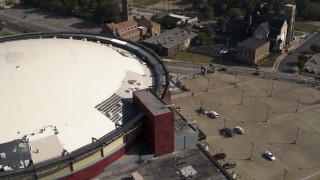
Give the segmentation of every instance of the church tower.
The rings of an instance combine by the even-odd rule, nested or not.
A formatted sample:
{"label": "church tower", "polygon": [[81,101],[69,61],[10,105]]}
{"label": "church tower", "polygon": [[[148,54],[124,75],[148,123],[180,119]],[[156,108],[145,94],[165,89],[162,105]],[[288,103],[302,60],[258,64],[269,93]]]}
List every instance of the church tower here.
{"label": "church tower", "polygon": [[288,26],[287,34],[286,43],[289,44],[292,42],[293,38],[295,23],[296,6],[296,5],[287,4],[286,6],[285,4],[285,9],[284,18],[287,22]]}
{"label": "church tower", "polygon": [[122,0],[122,20],[125,21],[133,19],[133,5],[132,0]]}

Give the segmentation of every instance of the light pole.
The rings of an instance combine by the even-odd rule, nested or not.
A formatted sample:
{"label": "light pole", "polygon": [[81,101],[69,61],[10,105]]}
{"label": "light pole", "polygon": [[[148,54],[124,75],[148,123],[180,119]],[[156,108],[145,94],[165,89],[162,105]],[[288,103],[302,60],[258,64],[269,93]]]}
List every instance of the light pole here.
{"label": "light pole", "polygon": [[179,71],[178,73],[179,69],[178,67],[177,69],[177,73],[176,82],[178,82],[178,75]]}
{"label": "light pole", "polygon": [[253,148],[255,144],[251,142],[251,149],[250,158],[248,159],[252,160]]}
{"label": "light pole", "polygon": [[274,81],[272,81],[272,85],[271,90],[269,97],[271,97],[273,93]]}
{"label": "light pole", "polygon": [[268,110],[267,111],[266,120],[263,122],[267,122],[269,117],[269,114],[270,106],[267,106]]}
{"label": "light pole", "polygon": [[298,96],[298,101],[296,109],[295,113],[296,112],[297,114],[299,106],[300,102],[300,98]]}
{"label": "light pole", "polygon": [[289,172],[285,169],[284,168],[284,173],[283,180],[285,180],[286,176],[286,173]]}
{"label": "light pole", "polygon": [[300,128],[298,126],[297,128],[295,140],[292,144],[296,144],[297,142],[299,131]]}
{"label": "light pole", "polygon": [[228,47],[228,43],[229,39],[227,36],[227,51],[229,49]]}
{"label": "light pole", "polygon": [[[222,148],[220,152],[222,155],[223,150]],[[221,163],[222,157],[220,160],[220,165]]]}
{"label": "light pole", "polygon": [[196,70],[195,66],[196,66],[194,63],[194,71],[193,78],[195,78]]}
{"label": "light pole", "polygon": [[244,90],[242,90],[242,97],[240,105],[244,104],[243,103],[244,97]]}
{"label": "light pole", "polygon": [[209,85],[210,77],[207,77],[207,92],[209,92]]}
{"label": "light pole", "polygon": [[213,50],[213,41],[214,35],[212,35],[211,38],[212,39],[211,42],[211,47]]}

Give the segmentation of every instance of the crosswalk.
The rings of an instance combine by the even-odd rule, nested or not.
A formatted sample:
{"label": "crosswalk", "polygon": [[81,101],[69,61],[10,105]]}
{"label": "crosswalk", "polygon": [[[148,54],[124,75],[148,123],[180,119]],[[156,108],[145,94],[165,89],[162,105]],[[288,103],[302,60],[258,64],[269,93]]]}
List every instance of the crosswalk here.
{"label": "crosswalk", "polygon": [[299,76],[296,74],[290,73],[276,72],[275,73],[285,76]]}

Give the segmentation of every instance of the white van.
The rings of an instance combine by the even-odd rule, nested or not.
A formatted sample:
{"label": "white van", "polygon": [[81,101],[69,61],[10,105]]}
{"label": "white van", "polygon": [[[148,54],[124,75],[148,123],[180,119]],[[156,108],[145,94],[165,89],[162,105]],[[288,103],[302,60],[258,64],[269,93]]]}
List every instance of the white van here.
{"label": "white van", "polygon": [[245,134],[245,130],[241,127],[240,126],[236,126],[235,129],[238,133],[243,134]]}
{"label": "white van", "polygon": [[219,116],[219,114],[218,113],[214,111],[210,111],[210,115],[214,118],[218,118]]}

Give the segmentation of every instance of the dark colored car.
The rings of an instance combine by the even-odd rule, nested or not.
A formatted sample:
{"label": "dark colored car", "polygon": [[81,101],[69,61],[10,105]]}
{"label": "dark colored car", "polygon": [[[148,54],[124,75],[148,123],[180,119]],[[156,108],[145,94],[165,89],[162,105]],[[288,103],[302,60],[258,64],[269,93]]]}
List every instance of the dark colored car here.
{"label": "dark colored car", "polygon": [[225,169],[228,169],[236,167],[238,165],[233,161],[229,162],[228,162],[223,165],[224,170]]}
{"label": "dark colored car", "polygon": [[236,134],[234,132],[231,128],[226,128],[222,129],[222,135],[225,137],[232,137]]}
{"label": "dark colored car", "polygon": [[222,160],[226,158],[226,154],[224,153],[218,153],[216,154],[212,157],[216,160]]}
{"label": "dark colored car", "polygon": [[254,72],[250,75],[258,76],[259,74],[259,72]]}
{"label": "dark colored car", "polygon": [[217,70],[221,72],[222,70],[223,72],[226,71],[227,71],[227,69],[223,67],[221,68],[220,68]]}

